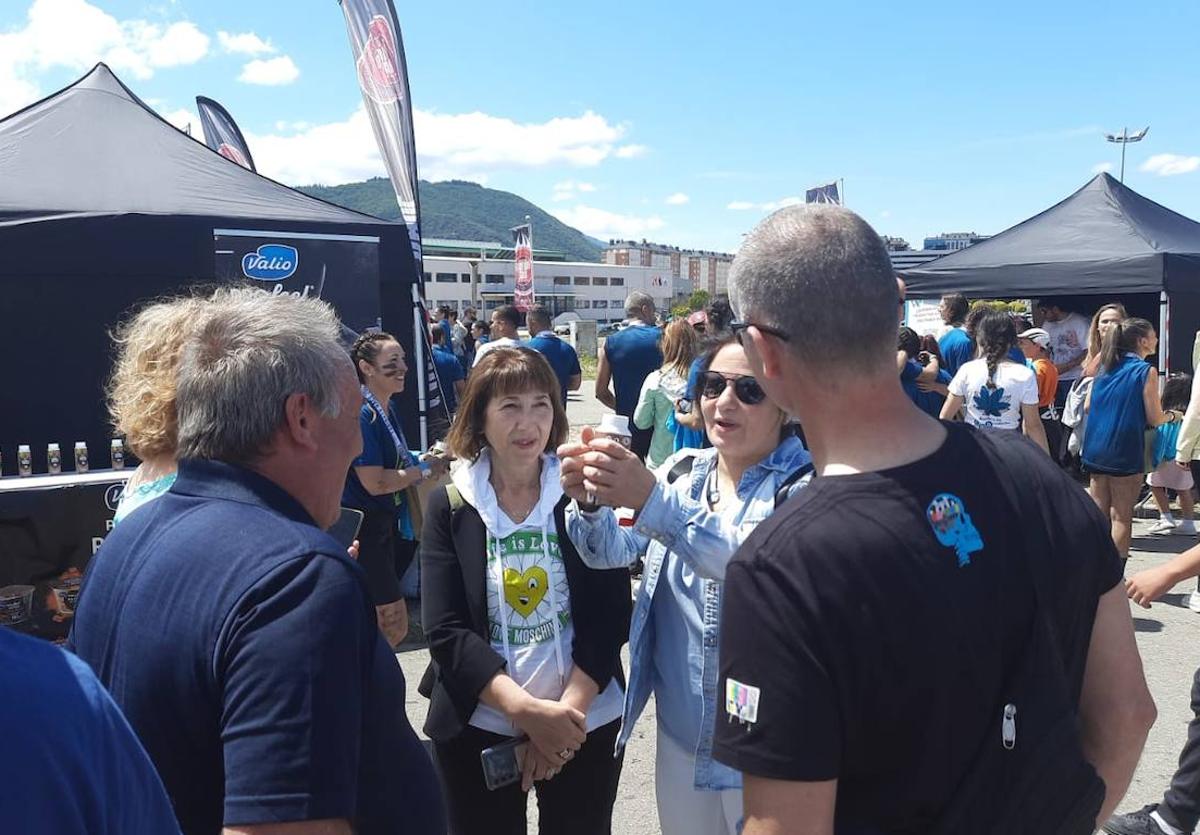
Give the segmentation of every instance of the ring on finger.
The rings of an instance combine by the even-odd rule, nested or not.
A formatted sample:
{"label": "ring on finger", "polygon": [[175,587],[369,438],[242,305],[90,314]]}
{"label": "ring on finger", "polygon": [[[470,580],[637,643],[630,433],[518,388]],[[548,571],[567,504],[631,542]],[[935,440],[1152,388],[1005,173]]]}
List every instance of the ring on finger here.
{"label": "ring on finger", "polygon": [[558,755],[561,760],[565,761],[570,759],[573,753],[570,748],[566,748],[559,752]]}

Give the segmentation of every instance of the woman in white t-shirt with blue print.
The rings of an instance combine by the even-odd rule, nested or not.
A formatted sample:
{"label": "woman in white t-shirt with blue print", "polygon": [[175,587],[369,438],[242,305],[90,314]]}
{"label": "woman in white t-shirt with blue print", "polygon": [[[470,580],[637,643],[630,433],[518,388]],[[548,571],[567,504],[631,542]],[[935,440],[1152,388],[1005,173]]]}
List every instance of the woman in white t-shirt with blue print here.
{"label": "woman in white t-shirt with blue print", "polygon": [[964,410],[966,423],[978,428],[1012,430],[1021,430],[1044,450],[1049,449],[1038,411],[1038,392],[1036,374],[1029,366],[1007,358],[1017,342],[1016,328],[1009,314],[997,311],[986,314],[977,326],[976,337],[980,357],[962,365],[949,385],[949,394],[939,416],[944,420],[953,418]]}

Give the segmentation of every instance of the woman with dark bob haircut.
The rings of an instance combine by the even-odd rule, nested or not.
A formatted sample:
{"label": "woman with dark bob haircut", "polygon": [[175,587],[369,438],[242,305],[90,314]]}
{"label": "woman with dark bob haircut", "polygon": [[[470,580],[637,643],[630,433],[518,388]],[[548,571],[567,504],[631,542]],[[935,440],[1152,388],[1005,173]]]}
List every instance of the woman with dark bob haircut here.
{"label": "woman with dark bob haircut", "polygon": [[[435,761],[445,791],[452,832],[457,835],[525,833],[526,792],[536,784],[541,833],[609,833],[622,760],[612,756],[622,710],[624,681],[619,652],[628,637],[631,603],[628,573],[588,570],[567,536],[559,462],[553,450],[568,437],[568,425],[556,376],[543,355],[526,348],[499,347],[490,352],[474,367],[447,442],[453,454],[467,462],[453,473],[451,485],[430,495],[420,553],[423,584],[423,621],[432,659],[419,689],[431,702],[424,730],[433,741]],[[521,782],[488,791],[481,762],[481,751],[516,740]]]}

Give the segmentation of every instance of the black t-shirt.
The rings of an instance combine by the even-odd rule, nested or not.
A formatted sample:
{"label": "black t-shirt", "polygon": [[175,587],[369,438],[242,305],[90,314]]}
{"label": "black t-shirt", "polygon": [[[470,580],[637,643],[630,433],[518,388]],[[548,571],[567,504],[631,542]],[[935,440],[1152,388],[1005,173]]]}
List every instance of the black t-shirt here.
{"label": "black t-shirt", "polygon": [[723,598],[720,670],[725,716],[717,721],[715,757],[751,775],[794,781],[838,780],[837,815],[839,830],[859,826],[895,833],[925,831],[947,802],[986,733],[997,733],[1001,685],[1027,644],[1034,608],[1033,591],[1022,552],[1024,520],[1010,507],[993,468],[1011,468],[1020,484],[1034,491],[1058,525],[1048,533],[1053,560],[1050,604],[1071,691],[1078,698],[1098,599],[1121,579],[1121,565],[1106,522],[1085,492],[1061,472],[1046,455],[1016,433],[995,433],[1001,460],[995,460],[969,427],[946,424],[948,438],[934,454],[911,464],[882,472],[817,478],[750,536],[729,566]]}
{"label": "black t-shirt", "polygon": [[112,532],[88,568],[71,636],[74,651],[94,669],[137,733],[160,774],[184,833],[214,833],[226,826],[337,818],[351,819],[357,833],[444,833],[442,802],[430,760],[406,718],[404,675],[379,633],[362,570],[289,494],[259,474],[224,463],[184,460],[172,491],[135,511]]}

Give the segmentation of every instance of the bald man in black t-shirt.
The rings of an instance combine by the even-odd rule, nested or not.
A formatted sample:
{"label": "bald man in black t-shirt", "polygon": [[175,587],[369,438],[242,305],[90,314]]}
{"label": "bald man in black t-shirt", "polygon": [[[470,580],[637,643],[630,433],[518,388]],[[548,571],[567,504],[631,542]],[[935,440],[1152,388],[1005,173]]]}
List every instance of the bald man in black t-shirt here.
{"label": "bald man in black t-shirt", "polygon": [[[1154,716],[1108,526],[1085,493],[1063,476],[1045,454],[1018,436],[984,441],[975,429],[939,423],[918,410],[904,394],[895,372],[897,284],[884,245],[864,221],[838,206],[784,208],[749,234],[731,269],[729,293],[739,320],[734,326],[763,389],[802,423],[819,476],[752,535],[729,566],[723,603],[720,686],[726,716],[717,722],[715,756],[744,773],[745,833],[938,832],[981,752],[1013,743],[1023,753],[1042,741],[1018,731],[1032,715],[1000,711],[1015,672],[1025,668],[1029,648],[1047,648],[1065,711],[1078,715],[1078,735],[1067,745],[1095,791],[1093,803],[1070,829],[1045,822],[1022,832],[1082,835],[1114,808],[1128,786]],[[1006,486],[1016,497],[1041,513],[1023,514],[1010,502]],[[1031,640],[1044,622],[1053,633],[1039,644]],[[1046,546],[1034,556],[1030,526]],[[1050,585],[1045,598],[1032,593],[1037,581]],[[992,831],[980,820],[971,832]]]}

